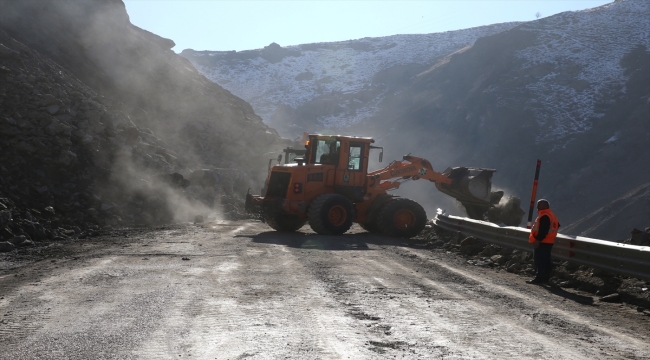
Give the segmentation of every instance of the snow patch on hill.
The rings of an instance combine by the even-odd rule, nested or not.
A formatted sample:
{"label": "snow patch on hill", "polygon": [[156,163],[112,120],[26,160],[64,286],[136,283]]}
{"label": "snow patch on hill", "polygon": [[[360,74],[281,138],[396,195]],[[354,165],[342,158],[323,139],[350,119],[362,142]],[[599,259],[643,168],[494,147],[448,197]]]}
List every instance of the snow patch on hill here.
{"label": "snow patch on hill", "polygon": [[[233,52],[183,51],[184,55],[207,77],[253,105],[254,109],[263,119],[268,120],[280,103],[296,108],[321,95],[333,93],[351,93],[358,92],[371,85],[373,77],[380,71],[396,65],[411,64],[430,64],[442,57],[474,43],[477,39],[513,28],[520,23],[505,23],[435,34],[400,35],[335,42],[298,45],[282,48],[296,52],[297,56],[287,56],[278,62],[270,62],[259,56],[233,60]],[[384,94],[382,93],[351,112],[344,112],[339,115],[318,118],[319,122],[328,127],[339,127],[360,121],[373,115]],[[199,57],[212,57],[207,66]]]}
{"label": "snow patch on hill", "polygon": [[[582,11],[564,13],[550,18],[522,25],[519,29],[537,33],[537,44],[516,53],[524,62],[523,69],[549,63],[556,69],[526,87],[535,95],[528,101],[527,106],[533,109],[537,120],[542,129],[536,139],[537,143],[564,139],[564,144],[572,140],[568,136],[589,130],[597,119],[605,115],[597,109],[596,104],[625,92],[624,84],[628,79],[620,62],[625,55],[641,44],[650,50],[650,1],[644,0],[620,1],[596,8]],[[567,74],[571,75],[569,80]]]}

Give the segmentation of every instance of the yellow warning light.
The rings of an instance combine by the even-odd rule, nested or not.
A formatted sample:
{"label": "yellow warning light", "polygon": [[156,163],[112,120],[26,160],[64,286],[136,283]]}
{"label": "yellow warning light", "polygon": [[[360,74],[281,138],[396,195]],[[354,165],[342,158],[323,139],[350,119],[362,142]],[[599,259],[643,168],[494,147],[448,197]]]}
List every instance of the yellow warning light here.
{"label": "yellow warning light", "polygon": [[305,146],[309,146],[310,142],[308,139],[305,144]]}

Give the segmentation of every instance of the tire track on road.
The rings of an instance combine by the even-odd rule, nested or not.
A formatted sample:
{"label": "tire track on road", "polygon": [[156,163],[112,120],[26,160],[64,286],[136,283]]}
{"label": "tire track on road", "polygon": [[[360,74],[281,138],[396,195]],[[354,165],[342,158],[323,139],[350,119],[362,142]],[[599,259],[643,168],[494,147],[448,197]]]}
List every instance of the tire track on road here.
{"label": "tire track on road", "polygon": [[[106,245],[101,238],[84,247],[71,243],[83,259],[36,263],[21,268],[22,280],[11,282],[11,277],[3,277],[0,284],[10,284],[0,301],[0,359],[28,359],[41,357],[75,359],[98,358],[255,358],[330,359],[423,358],[648,358],[648,333],[640,333],[636,339],[622,312],[614,313],[605,327],[578,304],[560,303],[558,298],[535,287],[514,284],[507,274],[478,274],[481,270],[456,264],[457,259],[436,258],[436,253],[404,247],[404,242],[364,235],[348,234],[337,238],[308,233],[284,234],[268,231],[263,223],[226,222],[155,232]],[[56,253],[70,259],[67,250]]]}
{"label": "tire track on road", "polygon": [[[236,358],[243,357],[308,359],[313,358],[365,358],[363,342],[356,333],[356,329],[350,326],[353,322],[338,309],[335,301],[328,297],[324,289],[296,259],[293,251],[288,251],[283,245],[257,244],[241,234],[246,228],[239,228],[217,234],[217,239],[213,241],[218,250],[233,254],[232,258],[197,259],[196,265],[207,270],[201,278],[203,284],[198,291],[185,291],[172,307],[173,315],[168,316],[164,326],[156,332],[138,353],[144,357],[190,355],[197,358]],[[175,339],[169,339],[169,333],[177,334]],[[232,234],[240,234],[237,238],[232,239]],[[177,351],[178,355],[170,353],[171,349]],[[217,229],[212,229],[213,237]]]}
{"label": "tire track on road", "polygon": [[[423,261],[439,269],[441,273],[451,274],[473,282],[473,286],[460,286],[456,283],[452,285],[452,290],[485,300],[496,315],[510,318],[514,317],[503,305],[506,299],[510,305],[515,305],[513,309],[522,312],[519,319],[513,319],[530,330],[562,344],[572,342],[576,349],[589,348],[588,344],[600,344],[599,347],[606,347],[617,350],[609,355],[614,356],[650,358],[650,346],[647,342],[614,330],[592,324],[593,320],[588,320],[575,313],[562,310],[553,305],[555,299],[547,293],[539,293],[537,288],[531,288],[531,294],[526,294],[509,287],[498,284],[491,280],[489,276],[479,276],[444,262],[431,260],[422,252],[412,249],[403,247],[398,250],[416,255],[419,261]],[[590,357],[604,355],[596,352],[581,355]],[[545,297],[544,301],[540,300],[539,296]],[[440,282],[436,282],[435,286],[440,286]]]}
{"label": "tire track on road", "polygon": [[118,286],[122,278],[137,280],[140,271],[124,270],[119,258],[90,260],[82,269],[74,267],[60,270],[44,281],[45,285],[41,291],[26,293],[24,287],[18,292],[31,299],[28,306],[36,313],[47,311],[48,317],[22,319],[27,326],[13,334],[19,341],[13,344],[4,344],[6,338],[1,339],[3,350],[0,354],[1,359],[28,359],[48,357],[74,359],[129,357],[130,350],[156,326],[160,311],[168,299],[166,293],[148,290],[141,286],[139,291]]}
{"label": "tire track on road", "polygon": [[[550,324],[542,317],[535,318],[535,305],[526,304],[527,297],[521,295],[516,299],[513,310],[507,306],[514,303],[511,294],[497,290],[486,291],[476,277],[468,277],[466,273],[446,269],[444,264],[428,274],[410,259],[396,256],[391,249],[356,258],[350,251],[343,258],[338,251],[327,260],[321,259],[311,262],[306,257],[305,266],[314,268],[316,275],[329,285],[328,290],[339,302],[348,307],[353,314],[363,314],[362,320],[376,320],[368,326],[391,329],[388,334],[377,332],[376,342],[401,342],[400,351],[405,352],[411,351],[424,352],[431,356],[443,356],[451,354],[462,357],[559,358],[570,359],[581,358],[588,359],[601,356],[624,357],[644,357],[646,346],[638,340],[633,341],[634,347],[611,338],[588,336],[595,329],[565,321],[559,316]],[[592,346],[596,341],[603,341],[604,345],[597,347]],[[383,350],[393,353],[397,351],[391,348]],[[330,273],[328,269],[336,269],[336,274]],[[561,329],[567,324],[572,329]],[[407,253],[415,250],[403,248]]]}

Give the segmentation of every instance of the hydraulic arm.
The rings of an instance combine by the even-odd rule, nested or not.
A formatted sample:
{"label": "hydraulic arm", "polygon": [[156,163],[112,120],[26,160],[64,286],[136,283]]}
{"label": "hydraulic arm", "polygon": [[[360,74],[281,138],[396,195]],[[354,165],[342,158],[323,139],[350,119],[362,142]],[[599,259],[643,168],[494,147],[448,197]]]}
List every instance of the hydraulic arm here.
{"label": "hydraulic arm", "polygon": [[405,155],[402,161],[393,161],[387,167],[368,173],[370,187],[377,186],[377,181],[379,187],[385,191],[399,188],[402,183],[411,180],[425,179],[435,183],[448,184],[452,184],[452,179],[444,175],[433,170],[431,163],[428,160],[409,155]]}

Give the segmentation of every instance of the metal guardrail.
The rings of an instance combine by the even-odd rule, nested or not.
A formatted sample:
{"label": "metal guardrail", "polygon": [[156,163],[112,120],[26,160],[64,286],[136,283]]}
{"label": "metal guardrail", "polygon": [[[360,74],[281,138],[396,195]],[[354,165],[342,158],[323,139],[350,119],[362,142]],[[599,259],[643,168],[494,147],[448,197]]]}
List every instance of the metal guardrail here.
{"label": "metal guardrail", "polygon": [[[609,241],[576,236],[558,234],[552,252],[554,259],[561,259],[625,275],[650,281],[650,247],[617,243]],[[528,243],[529,229],[518,227],[503,227],[492,223],[444,214],[439,208],[438,212],[433,221],[436,226],[454,232],[459,232],[467,236],[472,236],[484,241],[506,247],[514,248],[525,251],[532,252],[532,245]]]}

